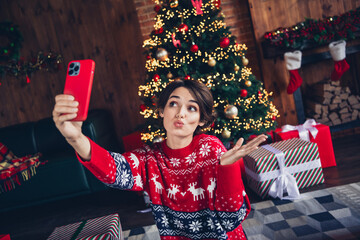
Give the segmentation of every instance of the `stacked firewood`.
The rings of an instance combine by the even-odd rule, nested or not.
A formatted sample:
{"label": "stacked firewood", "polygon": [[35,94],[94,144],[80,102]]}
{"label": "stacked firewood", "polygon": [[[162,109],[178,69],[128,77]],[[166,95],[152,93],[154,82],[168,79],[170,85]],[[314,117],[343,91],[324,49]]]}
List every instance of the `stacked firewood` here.
{"label": "stacked firewood", "polygon": [[[325,81],[310,86],[307,92],[309,93],[305,101],[307,112],[307,116],[314,118],[317,122],[322,123],[326,125],[332,126],[341,124],[353,121],[360,119],[360,96],[351,94],[349,87],[344,87],[340,86],[340,81]],[[311,95],[309,98],[310,93]]]}

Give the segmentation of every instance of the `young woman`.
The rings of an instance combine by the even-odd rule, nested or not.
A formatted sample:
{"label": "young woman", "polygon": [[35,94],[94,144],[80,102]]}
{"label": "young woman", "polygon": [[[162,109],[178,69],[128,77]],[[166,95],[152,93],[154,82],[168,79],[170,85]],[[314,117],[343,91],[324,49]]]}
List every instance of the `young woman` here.
{"label": "young woman", "polygon": [[261,135],[243,146],[243,139],[239,140],[233,148],[227,151],[218,138],[200,133],[201,129],[209,126],[213,120],[213,99],[211,93],[205,85],[196,81],[176,80],[168,85],[162,92],[158,102],[159,113],[166,131],[166,140],[151,146],[146,145],[139,149],[121,154],[107,151],[90,140],[81,132],[81,122],[68,121],[75,118],[78,104],[71,95],[56,95],[56,102],[53,112],[53,118],[58,129],[77,153],[81,162],[100,180],[109,186],[126,190],[145,191],[149,194],[153,214],[162,240],[175,239],[246,239],[241,224],[250,211],[250,204],[243,185],[238,160],[257,148],[259,144],[266,140],[266,135]]}

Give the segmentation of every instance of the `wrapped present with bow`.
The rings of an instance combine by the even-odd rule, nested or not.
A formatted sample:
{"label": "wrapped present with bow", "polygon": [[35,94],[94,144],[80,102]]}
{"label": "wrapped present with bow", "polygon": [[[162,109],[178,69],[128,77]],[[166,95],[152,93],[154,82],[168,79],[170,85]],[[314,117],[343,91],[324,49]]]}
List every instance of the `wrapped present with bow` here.
{"label": "wrapped present with bow", "polygon": [[281,199],[292,200],[300,198],[299,188],[300,189],[324,183],[324,179],[317,144],[303,140],[299,138],[293,138],[288,140],[276,142],[268,145],[263,145],[256,150],[244,157],[244,160],[246,176],[249,187],[261,197],[264,198],[268,196]]}
{"label": "wrapped present with bow", "polygon": [[79,222],[55,228],[51,235],[46,240],[59,240],[57,239],[66,240],[88,240],[92,239],[107,240],[123,240],[123,235],[121,225],[118,214],[113,214],[105,216]]}
{"label": "wrapped present with bow", "polygon": [[295,126],[291,125],[285,125],[280,128],[276,129],[274,133],[274,141],[280,141],[285,140],[293,138],[300,138],[306,141],[315,142],[318,146],[321,163],[323,168],[331,167],[336,165],[335,157],[333,147],[329,126],[317,123],[314,119],[308,119],[304,124]]}

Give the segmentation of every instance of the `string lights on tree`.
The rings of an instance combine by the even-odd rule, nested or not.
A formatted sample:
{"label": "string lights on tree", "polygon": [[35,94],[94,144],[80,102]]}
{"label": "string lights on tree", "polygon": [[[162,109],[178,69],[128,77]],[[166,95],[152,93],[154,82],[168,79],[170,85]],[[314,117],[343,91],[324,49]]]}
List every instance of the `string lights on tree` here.
{"label": "string lights on tree", "polygon": [[217,135],[224,143],[233,142],[242,137],[246,139],[251,135],[265,133],[275,128],[278,111],[273,104],[270,98],[272,93],[268,93],[264,88],[262,83],[256,79],[248,66],[249,61],[245,56],[247,48],[244,44],[237,43],[224,21],[224,16],[221,11],[221,0],[194,0],[190,1],[164,0],[156,0],[154,10],[156,14],[154,28],[148,39],[144,41],[143,47],[145,50],[146,62],[145,66],[147,75],[144,85],[139,86],[139,95],[143,102],[139,108],[146,121],[142,139],[149,143],[165,139],[165,133],[159,118],[156,106],[156,101],[161,91],[171,82],[179,78],[192,81],[202,81],[213,93],[216,120],[207,130],[209,134]]}

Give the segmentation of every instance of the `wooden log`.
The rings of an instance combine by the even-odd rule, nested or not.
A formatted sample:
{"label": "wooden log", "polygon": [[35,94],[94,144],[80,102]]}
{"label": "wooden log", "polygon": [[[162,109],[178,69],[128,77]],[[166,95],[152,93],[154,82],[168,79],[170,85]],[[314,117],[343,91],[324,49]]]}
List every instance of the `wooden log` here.
{"label": "wooden log", "polygon": [[354,110],[352,113],[351,120],[353,121],[357,119],[358,117],[359,119],[359,111],[358,110]]}
{"label": "wooden log", "polygon": [[343,101],[339,104],[339,108],[342,109],[346,107],[349,107],[349,105],[347,101]]}
{"label": "wooden log", "polygon": [[342,102],[341,98],[337,95],[332,99],[332,103],[334,103],[338,104]]}
{"label": "wooden log", "polygon": [[349,113],[349,109],[347,108],[342,108],[338,111],[340,114]]}
{"label": "wooden log", "polygon": [[337,109],[338,109],[339,105],[337,104],[330,104],[329,106],[329,110],[332,111],[333,111]]}
{"label": "wooden log", "polygon": [[333,112],[329,114],[329,119],[333,122],[338,119],[339,119],[339,117],[337,113],[335,112]]}
{"label": "wooden log", "polygon": [[350,94],[346,92],[344,92],[339,95],[339,96],[341,100],[345,100],[348,99],[348,98]]}
{"label": "wooden log", "polygon": [[349,104],[351,105],[355,105],[359,103],[359,102],[358,98],[354,95],[351,95],[348,99]]}
{"label": "wooden log", "polygon": [[343,122],[339,119],[335,119],[337,120],[332,121],[333,125],[338,125],[342,123]]}
{"label": "wooden log", "polygon": [[351,119],[352,114],[348,112],[349,113],[344,113],[340,114],[340,118],[344,121],[344,119],[348,119],[347,118]]}
{"label": "wooden log", "polygon": [[337,86],[333,92],[336,96],[339,96],[342,91],[341,87],[339,86],[338,88]]}
{"label": "wooden log", "polygon": [[329,112],[329,106],[327,105],[322,105],[321,108],[322,113],[327,115]]}
{"label": "wooden log", "polygon": [[355,109],[360,109],[360,103],[358,104],[352,105],[352,108]]}

